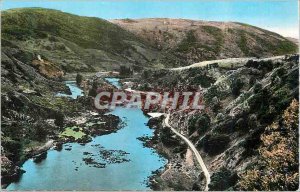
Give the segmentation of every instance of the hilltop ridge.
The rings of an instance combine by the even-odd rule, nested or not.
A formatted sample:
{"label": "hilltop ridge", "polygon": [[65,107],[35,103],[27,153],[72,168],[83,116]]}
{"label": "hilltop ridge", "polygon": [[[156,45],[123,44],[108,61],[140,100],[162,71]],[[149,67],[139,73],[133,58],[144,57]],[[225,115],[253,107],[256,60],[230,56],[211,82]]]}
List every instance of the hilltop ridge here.
{"label": "hilltop ridge", "polygon": [[176,61],[181,66],[196,63],[201,61],[237,57],[267,57],[286,54],[295,53],[297,52],[297,45],[286,38],[280,35],[270,31],[243,23],[231,22],[204,21],[200,20],[176,19],[162,18],[152,18],[148,19],[125,19],[111,20],[111,22],[116,24],[138,36],[164,52],[171,53],[176,56]]}
{"label": "hilltop ridge", "polygon": [[297,45],[285,38],[275,33],[242,23],[224,22],[196,21],[184,19],[158,19],[160,18],[134,20],[130,19],[114,20],[108,21],[100,18],[79,16],[51,9],[37,8],[21,8],[2,11],[2,44],[17,47],[28,53],[28,62],[32,62],[39,55],[43,59],[53,64],[53,67],[65,72],[112,70],[118,70],[121,65],[129,66],[138,71],[144,68],[163,68],[183,66],[203,61],[236,57],[264,57],[294,53],[297,52]]}

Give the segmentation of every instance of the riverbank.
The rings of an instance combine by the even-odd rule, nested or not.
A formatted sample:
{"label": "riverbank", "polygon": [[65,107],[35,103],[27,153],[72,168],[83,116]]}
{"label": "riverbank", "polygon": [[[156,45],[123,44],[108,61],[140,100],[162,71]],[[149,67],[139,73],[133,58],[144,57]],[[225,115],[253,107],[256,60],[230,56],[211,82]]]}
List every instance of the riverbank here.
{"label": "riverbank", "polygon": [[[62,190],[70,189],[93,190],[115,190],[117,189],[146,190],[150,189],[147,184],[148,177],[151,176],[153,171],[158,170],[165,165],[165,160],[148,147],[144,147],[141,141],[136,138],[144,136],[151,137],[153,132],[149,127],[144,124],[149,120],[140,109],[129,109],[117,107],[114,111],[97,113],[91,110],[79,111],[74,116],[65,118],[66,123],[64,130],[60,134],[55,136],[54,148],[38,155],[33,160],[26,161],[23,166],[26,172],[17,184],[13,184],[8,187],[9,190],[15,190],[24,189],[29,190],[33,189]],[[72,177],[73,183],[78,183],[77,186],[69,182],[60,183],[61,180],[55,179],[51,176],[51,168],[59,166],[64,171],[56,176],[59,178],[68,178]],[[94,178],[101,178],[101,182],[91,179],[85,182],[86,174],[90,175]],[[42,178],[47,178],[47,183],[41,186],[40,176],[36,177],[42,173]],[[87,103],[82,101],[82,96],[72,101]],[[149,162],[146,167],[144,163],[145,157]],[[107,170],[114,175],[108,178]],[[136,173],[128,177],[128,171]],[[90,183],[86,186],[79,183]]]}
{"label": "riverbank", "polygon": [[[25,172],[22,168],[23,164],[30,159],[38,163],[42,162],[47,156],[47,151],[50,149],[61,150],[63,145],[67,143],[79,143],[84,145],[92,140],[92,138],[97,136],[111,133],[117,131],[122,127],[120,124],[120,118],[111,114],[107,115],[107,111],[94,111],[91,98],[84,96],[77,99],[67,98],[69,94],[65,94],[65,97],[55,97],[55,101],[64,101],[59,103],[65,107],[69,104],[68,110],[62,113],[62,118],[51,119],[47,116],[44,117],[46,124],[42,125],[53,127],[52,132],[44,141],[32,142],[27,147],[22,150],[22,155],[18,161],[14,162],[3,156],[1,157],[2,165],[2,188],[6,188],[10,183],[19,181],[22,176]],[[81,94],[82,91],[74,93],[74,89],[70,89],[70,95]],[[62,123],[57,126],[59,119]],[[32,99],[29,95],[28,101]],[[47,110],[51,112],[48,108]],[[77,95],[74,96],[77,98]]]}
{"label": "riverbank", "polygon": [[151,138],[144,139],[145,145],[154,149],[161,155],[168,159],[168,163],[163,167],[165,168],[155,171],[149,180],[149,185],[151,189],[160,191],[169,190],[203,190],[205,185],[204,175],[202,175],[202,171],[198,168],[193,156],[190,152],[186,144],[180,139],[173,134],[168,128],[163,125],[163,123],[165,116],[156,117],[150,118],[147,125],[153,129],[154,129],[154,136]]}

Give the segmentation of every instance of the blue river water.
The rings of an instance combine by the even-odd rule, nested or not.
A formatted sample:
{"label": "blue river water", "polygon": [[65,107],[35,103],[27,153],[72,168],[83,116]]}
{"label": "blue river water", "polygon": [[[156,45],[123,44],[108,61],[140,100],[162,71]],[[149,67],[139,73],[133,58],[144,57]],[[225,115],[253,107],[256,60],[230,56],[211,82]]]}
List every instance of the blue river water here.
{"label": "blue river water", "polygon": [[119,80],[119,78],[107,77],[109,78],[105,78],[109,83],[120,89],[121,87]]}
{"label": "blue river water", "polygon": [[78,97],[83,96],[83,91],[76,85],[76,81],[65,81],[66,84],[69,88],[71,92],[71,95],[66,94],[62,93],[57,93],[56,96],[69,97],[74,98],[72,99],[76,99]]}
{"label": "blue river water", "polygon": [[[22,176],[18,182],[13,183],[8,186],[7,190],[150,190],[146,182],[148,177],[152,175],[152,172],[161,168],[165,165],[167,160],[160,156],[152,149],[143,146],[142,142],[136,138],[143,136],[153,136],[153,130],[146,126],[148,119],[139,108],[126,108],[118,107],[110,113],[119,116],[123,121],[126,126],[114,133],[96,137],[90,142],[83,146],[76,143],[70,143],[64,144],[61,152],[50,148],[46,159],[39,163],[35,163],[32,159],[27,160],[22,167],[26,172]],[[99,154],[99,146],[106,150],[121,150],[127,153],[126,157],[129,161],[118,163],[113,163],[107,164],[105,168],[98,168],[87,165],[83,160],[85,151],[91,154]],[[65,149],[71,148],[70,151]]]}

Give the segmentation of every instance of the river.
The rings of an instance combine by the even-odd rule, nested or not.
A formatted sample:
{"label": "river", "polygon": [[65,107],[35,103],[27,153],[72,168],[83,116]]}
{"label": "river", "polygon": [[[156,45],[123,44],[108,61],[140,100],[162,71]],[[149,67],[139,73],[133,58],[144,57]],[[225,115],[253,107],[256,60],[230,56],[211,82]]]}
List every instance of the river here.
{"label": "river", "polygon": [[[144,147],[142,142],[136,138],[143,136],[153,136],[153,130],[146,126],[149,118],[143,114],[141,110],[137,108],[126,108],[118,107],[109,113],[119,116],[125,124],[123,128],[114,133],[96,137],[90,142],[83,146],[77,143],[65,143],[61,152],[50,148],[46,159],[39,163],[35,163],[32,159],[27,160],[22,167],[26,172],[21,177],[19,181],[9,185],[7,190],[150,190],[147,184],[148,177],[152,175],[152,172],[161,168],[167,163],[167,160],[160,156],[151,148]],[[107,162],[107,159],[99,156],[99,151],[108,151],[112,152],[117,151],[122,152],[122,156],[126,161],[117,163],[106,163],[105,168],[99,168],[88,165],[83,161],[87,153],[97,158],[99,162]],[[76,89],[71,89],[72,94],[71,98],[77,98],[78,94],[83,94],[75,84]],[[118,79],[107,78],[106,80],[115,86],[120,87]],[[65,83],[70,87],[70,82]]]}
{"label": "river", "polygon": [[65,81],[66,84],[69,88],[71,92],[71,95],[70,95],[63,93],[57,93],[56,96],[70,97],[74,99],[75,99],[80,96],[83,96],[83,91],[76,85],[76,81]]}

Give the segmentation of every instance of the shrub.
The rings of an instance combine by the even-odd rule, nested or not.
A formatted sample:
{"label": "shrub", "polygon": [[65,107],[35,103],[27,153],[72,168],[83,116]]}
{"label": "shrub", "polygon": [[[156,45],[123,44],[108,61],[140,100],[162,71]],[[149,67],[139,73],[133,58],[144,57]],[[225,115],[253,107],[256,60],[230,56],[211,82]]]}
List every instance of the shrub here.
{"label": "shrub", "polygon": [[251,114],[248,119],[248,125],[250,129],[252,129],[256,128],[258,124],[257,117],[255,114]]}
{"label": "shrub", "polygon": [[222,108],[220,101],[216,95],[215,97],[213,97],[211,102],[212,106],[211,107],[213,111],[213,112],[217,113],[219,110],[220,109]]}
{"label": "shrub", "polygon": [[239,34],[240,38],[238,42],[238,46],[245,55],[249,55],[249,49],[247,45],[248,45],[246,34],[244,31],[240,31]]}
{"label": "shrub", "polygon": [[262,85],[260,83],[256,83],[253,88],[254,93],[258,93],[262,88]]}
{"label": "shrub", "polygon": [[217,122],[218,121],[220,121],[224,120],[224,116],[225,117],[223,113],[218,113],[216,117]]}
{"label": "shrub", "polygon": [[59,112],[57,112],[57,114],[56,112],[54,116],[55,120],[54,122],[55,124],[56,125],[60,127],[63,127],[64,123],[64,117],[63,113]]}
{"label": "shrub", "polygon": [[58,41],[57,40],[54,36],[50,36],[48,37],[49,41],[54,42]]}
{"label": "shrub", "polygon": [[256,78],[252,76],[251,76],[249,80],[249,85],[252,86],[256,83]]}
{"label": "shrub", "polygon": [[[31,135],[32,139],[38,141],[45,141],[46,138],[49,132],[48,127],[49,129],[49,125],[42,121],[37,121],[33,128],[34,130],[34,134]],[[55,123],[56,125],[57,121],[55,118]],[[59,123],[61,123],[60,121]]]}
{"label": "shrub", "polygon": [[151,73],[151,71],[146,69],[147,70],[143,70],[142,75],[143,80],[144,79],[148,79]]}
{"label": "shrub", "polygon": [[76,76],[76,84],[79,86],[81,83],[83,79],[82,75],[78,73]]}
{"label": "shrub", "polygon": [[120,71],[120,76],[129,76],[133,74],[133,70],[129,67],[124,66],[120,66],[120,70],[119,73]]}
{"label": "shrub", "polygon": [[231,87],[231,91],[234,96],[237,97],[240,93],[240,91],[244,84],[242,80],[238,78],[234,78],[230,86]]}
{"label": "shrub", "polygon": [[208,115],[206,114],[197,114],[199,115],[192,116],[189,120],[188,124],[189,134],[191,134],[197,130],[199,134],[202,134],[207,131],[207,130],[210,125],[210,119]]}
{"label": "shrub", "polygon": [[228,135],[222,134],[218,134],[220,135],[207,135],[203,140],[203,145],[204,151],[210,155],[215,155],[219,154],[224,151],[227,147],[230,141],[230,137]]}
{"label": "shrub", "polygon": [[207,92],[204,93],[204,98],[207,103],[211,103],[213,98],[216,96],[219,96],[220,94],[220,92],[217,86],[215,85],[213,85],[209,88],[208,88]]}
{"label": "shrub", "polygon": [[247,129],[247,124],[245,120],[243,118],[240,118],[236,121],[235,125],[236,129],[241,130],[247,130],[246,127]]}
{"label": "shrub", "polygon": [[6,141],[2,141],[1,144],[1,145],[8,153],[6,155],[8,158],[14,162],[16,162],[20,160],[20,156],[22,155],[23,147],[21,140],[18,139],[18,140],[7,139]]}
{"label": "shrub", "polygon": [[97,81],[93,81],[92,86],[92,87],[89,91],[88,95],[94,97],[96,97],[97,93],[98,84]]}
{"label": "shrub", "polygon": [[214,191],[222,191],[226,190],[231,187],[235,185],[238,179],[238,178],[237,174],[232,172],[228,169],[224,167],[222,167],[218,172],[214,173],[211,177],[211,181],[209,185],[209,190]]}

